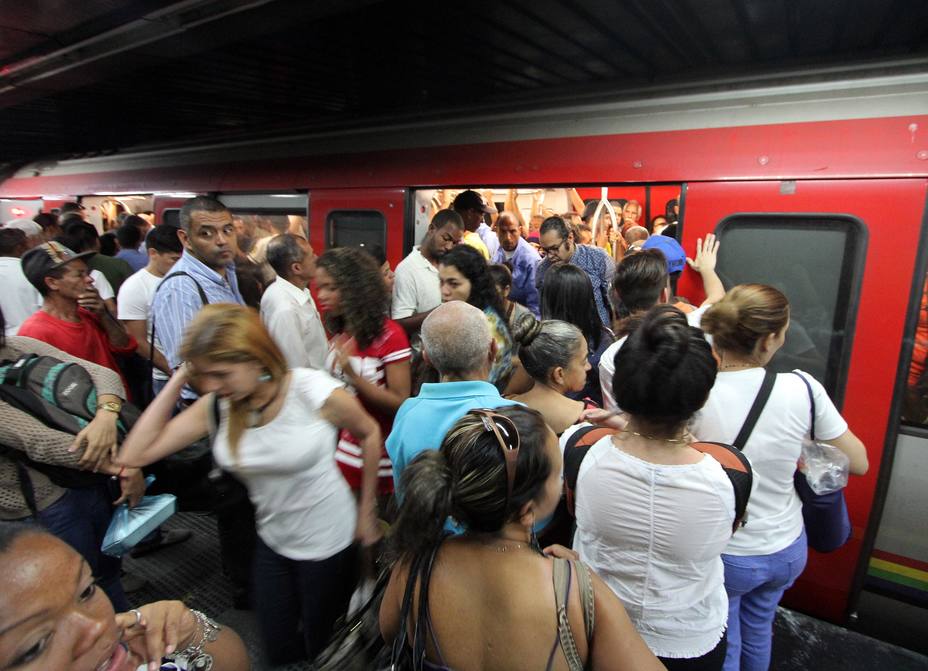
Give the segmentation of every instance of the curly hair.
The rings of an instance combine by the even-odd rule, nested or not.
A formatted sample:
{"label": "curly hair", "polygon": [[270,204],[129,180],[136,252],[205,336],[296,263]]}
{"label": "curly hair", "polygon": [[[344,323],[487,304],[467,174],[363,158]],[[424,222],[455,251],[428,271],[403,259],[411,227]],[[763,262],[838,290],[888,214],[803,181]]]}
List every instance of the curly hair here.
{"label": "curly hair", "polygon": [[487,263],[477,250],[465,244],[458,244],[443,256],[439,260],[440,265],[454,267],[471,283],[471,291],[466,303],[483,310],[489,306],[496,312],[500,319],[505,320],[505,314],[499,294]]}
{"label": "curly hair", "polygon": [[359,248],[341,247],[327,250],[317,259],[317,268],[322,268],[330,275],[340,293],[340,315],[326,314],[326,325],[331,333],[346,333],[355,338],[359,349],[365,349],[382,333],[387,302],[387,291],[381,271],[373,257]]}

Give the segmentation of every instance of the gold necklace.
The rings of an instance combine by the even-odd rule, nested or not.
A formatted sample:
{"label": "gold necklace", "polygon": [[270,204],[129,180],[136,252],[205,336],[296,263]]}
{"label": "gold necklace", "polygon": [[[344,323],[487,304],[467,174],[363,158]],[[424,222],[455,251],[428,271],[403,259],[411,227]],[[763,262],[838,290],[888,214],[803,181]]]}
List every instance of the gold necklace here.
{"label": "gold necklace", "polygon": [[529,547],[527,544],[509,539],[499,539],[499,541],[506,542],[515,543],[515,545],[507,546],[489,542],[487,541],[480,541],[484,546],[492,548],[498,553],[506,553],[511,551]]}
{"label": "gold necklace", "polygon": [[689,442],[683,434],[678,438],[661,438],[647,435],[634,431],[625,429],[619,432],[620,433],[630,434],[644,439],[659,442],[663,442],[675,444],[685,443]]}

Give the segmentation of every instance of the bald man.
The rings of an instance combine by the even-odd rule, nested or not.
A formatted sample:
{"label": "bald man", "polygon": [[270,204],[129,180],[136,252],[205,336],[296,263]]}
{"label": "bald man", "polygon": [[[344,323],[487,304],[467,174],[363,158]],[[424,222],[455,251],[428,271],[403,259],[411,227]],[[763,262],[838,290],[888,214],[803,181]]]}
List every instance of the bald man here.
{"label": "bald man", "polygon": [[539,318],[539,295],[535,280],[536,269],[541,259],[540,255],[523,237],[519,221],[513,213],[504,211],[497,218],[497,234],[499,241],[499,249],[492,259],[492,263],[503,264],[510,268],[512,275],[512,283],[509,299],[522,305],[531,311],[535,316]]}
{"label": "bald man", "polygon": [[482,311],[462,301],[449,301],[434,309],[424,320],[421,330],[424,357],[440,374],[440,383],[423,383],[418,396],[403,401],[396,415],[391,432],[386,441],[386,448],[393,465],[393,475],[397,497],[402,499],[401,478],[403,469],[421,452],[428,449],[437,449],[450,427],[470,410],[476,408],[495,408],[517,404],[502,397],[496,387],[487,381],[496,355],[496,344],[490,332],[486,317]]}
{"label": "bald man", "polygon": [[639,226],[632,226],[625,231],[624,236],[625,242],[630,248],[634,243],[646,241],[650,236],[649,232],[645,227]]}

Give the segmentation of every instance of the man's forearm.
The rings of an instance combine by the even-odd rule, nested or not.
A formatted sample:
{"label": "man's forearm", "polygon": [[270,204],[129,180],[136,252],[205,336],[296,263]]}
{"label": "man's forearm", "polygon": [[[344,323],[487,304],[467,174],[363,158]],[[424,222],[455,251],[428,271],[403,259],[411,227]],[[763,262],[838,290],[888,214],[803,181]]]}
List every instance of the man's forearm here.
{"label": "man's forearm", "polygon": [[130,343],[130,337],[123,324],[113,316],[109,310],[104,310],[101,320],[102,325],[109,341],[112,346],[119,348],[124,348]]}

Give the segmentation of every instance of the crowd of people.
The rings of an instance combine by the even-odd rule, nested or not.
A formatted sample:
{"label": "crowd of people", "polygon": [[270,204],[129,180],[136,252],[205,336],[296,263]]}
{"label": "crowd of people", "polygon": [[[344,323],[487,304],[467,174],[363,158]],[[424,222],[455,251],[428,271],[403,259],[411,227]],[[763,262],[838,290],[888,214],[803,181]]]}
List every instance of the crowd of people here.
{"label": "crowd of people", "polygon": [[[273,665],[316,658],[359,593],[368,593],[378,567],[390,575],[379,598],[379,623],[386,646],[403,639],[427,669],[767,669],[776,604],[806,565],[802,505],[792,483],[803,440],[810,434],[848,454],[852,474],[867,472],[867,454],[818,381],[808,375],[777,374],[768,402],[742,448],[755,478],[745,526],[738,528],[732,483],[719,461],[692,446],[697,440],[734,444],[790,324],[789,299],[774,287],[751,283],[726,290],[715,271],[719,242],[709,234],[688,258],[676,237],[675,211],[640,226],[641,204],[626,202],[614,227],[596,222],[596,208],[544,219],[534,231],[514,212],[499,212],[478,193],[467,189],[434,215],[423,239],[393,270],[379,247],[336,247],[317,255],[302,230],[281,230],[257,240],[220,201],[200,195],[183,204],[177,227],[128,215],[105,247],[77,204],[0,227],[0,341],[0,374],[6,378],[27,360],[44,357],[85,368],[93,384],[92,410],[70,434],[4,393],[0,405],[0,668],[121,671],[138,667],[246,669],[250,662],[236,633],[176,601],[130,607],[134,578],[100,548],[116,504],[137,505],[151,471],[187,510],[204,506],[216,515],[223,570],[234,587],[237,606],[255,610],[267,658]],[[577,468],[573,489],[565,487],[565,463],[575,457],[573,440],[590,426],[602,429]],[[189,530],[154,530],[132,550],[135,557],[187,540]],[[702,279],[705,299],[697,306],[674,294],[675,280],[687,266]],[[127,426],[128,403],[143,411]]]}

